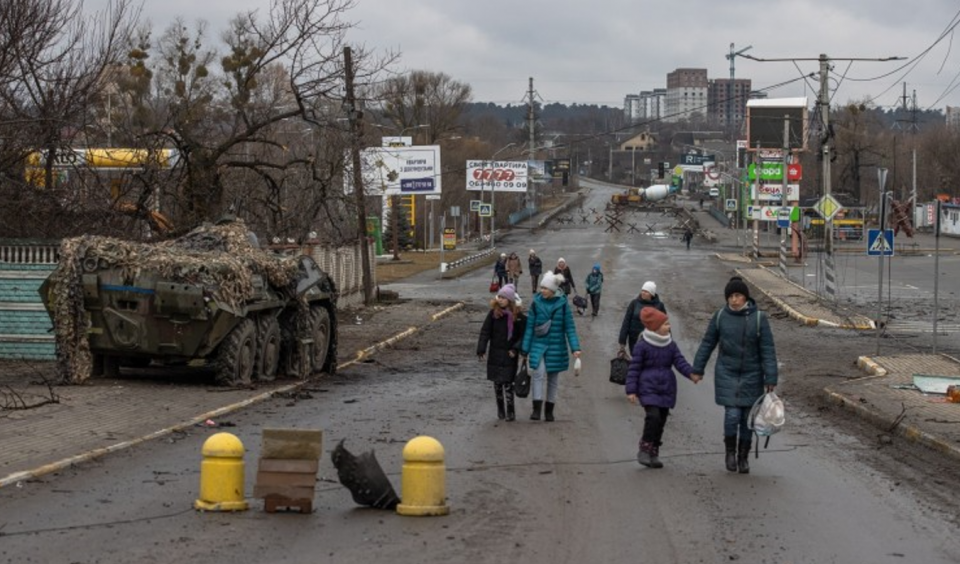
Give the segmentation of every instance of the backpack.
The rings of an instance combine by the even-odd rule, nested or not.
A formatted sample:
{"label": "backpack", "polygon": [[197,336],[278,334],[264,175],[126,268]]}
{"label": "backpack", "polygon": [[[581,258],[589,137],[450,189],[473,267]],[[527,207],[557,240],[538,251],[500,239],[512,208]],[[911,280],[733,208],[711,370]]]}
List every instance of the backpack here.
{"label": "backpack", "polygon": [[[719,309],[714,316],[714,324],[718,332],[720,331],[720,318],[724,312],[724,308]],[[757,320],[756,335],[759,340],[760,335],[761,319],[762,313],[758,308],[757,313]]]}

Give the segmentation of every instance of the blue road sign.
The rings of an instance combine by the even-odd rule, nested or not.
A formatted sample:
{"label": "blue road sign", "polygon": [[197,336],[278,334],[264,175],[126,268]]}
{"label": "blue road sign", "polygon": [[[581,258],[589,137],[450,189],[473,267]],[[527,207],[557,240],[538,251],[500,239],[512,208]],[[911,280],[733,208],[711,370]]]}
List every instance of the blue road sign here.
{"label": "blue road sign", "polygon": [[882,235],[880,229],[868,229],[867,246],[867,252],[868,256],[894,256],[894,229],[886,229],[882,231]]}

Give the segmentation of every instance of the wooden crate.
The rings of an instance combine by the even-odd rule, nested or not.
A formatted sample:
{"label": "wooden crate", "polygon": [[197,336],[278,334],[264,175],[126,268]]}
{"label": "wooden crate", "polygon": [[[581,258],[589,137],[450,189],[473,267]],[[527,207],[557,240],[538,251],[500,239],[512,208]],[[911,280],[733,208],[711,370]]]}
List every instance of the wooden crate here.
{"label": "wooden crate", "polygon": [[292,510],[296,508],[302,513],[311,513],[316,477],[319,467],[319,459],[322,453],[322,430],[282,429],[265,429],[263,433],[263,442],[254,491],[254,497],[264,499],[264,511],[275,512],[282,509]]}

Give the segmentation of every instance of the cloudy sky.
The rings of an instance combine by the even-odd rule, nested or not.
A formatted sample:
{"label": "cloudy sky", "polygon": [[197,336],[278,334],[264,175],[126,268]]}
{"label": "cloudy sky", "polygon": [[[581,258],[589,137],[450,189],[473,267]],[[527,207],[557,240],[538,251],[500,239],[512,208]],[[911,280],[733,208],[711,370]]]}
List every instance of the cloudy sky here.
{"label": "cloudy sky", "polygon": [[[801,77],[818,71],[817,57],[822,53],[833,59],[831,90],[835,104],[870,99],[884,108],[898,105],[906,82],[908,96],[915,92],[921,109],[960,106],[960,39],[953,28],[960,22],[960,4],[955,0],[784,0],[688,0],[681,2],[634,0],[358,0],[347,16],[357,26],[349,34],[350,41],[374,49],[393,49],[402,53],[396,72],[419,69],[442,72],[473,87],[474,101],[519,104],[523,99],[531,76],[540,99],[546,102],[601,104],[622,107],[625,94],[665,87],[666,74],[679,67],[707,68],[709,78],[730,78],[729,44],[757,58],[784,60],[761,62],[737,57],[735,65],[736,78],[752,78],[754,89],[767,89],[769,97],[816,96],[817,81]],[[270,0],[144,0],[143,15],[160,31],[179,15],[189,21],[203,19],[217,32],[241,9],[269,9]],[[85,0],[85,8],[90,12],[105,4],[107,0]],[[896,56],[907,58],[903,61],[848,61],[852,59],[876,59]]]}

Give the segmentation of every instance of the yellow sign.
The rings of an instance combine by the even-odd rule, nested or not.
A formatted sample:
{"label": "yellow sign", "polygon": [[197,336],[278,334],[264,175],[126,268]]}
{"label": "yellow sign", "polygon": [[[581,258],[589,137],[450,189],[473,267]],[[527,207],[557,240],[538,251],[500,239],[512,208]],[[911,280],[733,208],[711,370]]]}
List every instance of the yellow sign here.
{"label": "yellow sign", "polygon": [[822,197],[813,207],[825,220],[830,221],[844,208],[837,199],[828,193]]}
{"label": "yellow sign", "polygon": [[444,250],[456,250],[456,233],[455,229],[451,228],[444,228],[443,235],[443,246]]}

